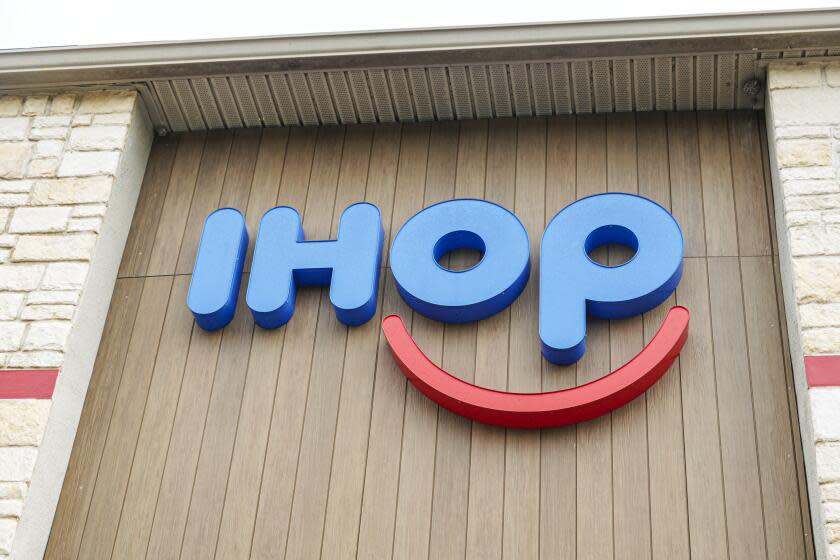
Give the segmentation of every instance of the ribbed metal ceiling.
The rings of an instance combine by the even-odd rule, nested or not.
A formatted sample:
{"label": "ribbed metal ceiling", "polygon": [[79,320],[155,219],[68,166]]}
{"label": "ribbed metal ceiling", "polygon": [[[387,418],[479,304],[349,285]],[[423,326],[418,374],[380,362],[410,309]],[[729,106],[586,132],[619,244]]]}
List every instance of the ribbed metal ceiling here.
{"label": "ribbed metal ceiling", "polygon": [[359,69],[328,71],[299,71],[154,80],[135,83],[145,99],[156,127],[176,131],[269,126],[294,126],[390,122],[403,122],[624,111],[742,109],[763,108],[763,59],[819,57],[840,55],[840,48],[731,53],[655,57],[519,62],[509,63]]}

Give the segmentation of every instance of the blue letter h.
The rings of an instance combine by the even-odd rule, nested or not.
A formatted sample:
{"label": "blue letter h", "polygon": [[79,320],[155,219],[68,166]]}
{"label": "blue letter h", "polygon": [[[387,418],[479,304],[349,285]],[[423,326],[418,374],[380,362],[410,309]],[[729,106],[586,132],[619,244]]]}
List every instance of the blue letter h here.
{"label": "blue letter h", "polygon": [[384,234],[378,207],[367,203],[357,203],[346,208],[340,218],[337,240],[305,241],[299,213],[291,207],[275,207],[265,213],[261,219],[255,246],[246,300],[257,324],[265,328],[276,328],[289,321],[294,311],[296,286],[330,284],[330,298],[339,321],[348,325],[359,325],[369,320],[375,312],[380,261]]}

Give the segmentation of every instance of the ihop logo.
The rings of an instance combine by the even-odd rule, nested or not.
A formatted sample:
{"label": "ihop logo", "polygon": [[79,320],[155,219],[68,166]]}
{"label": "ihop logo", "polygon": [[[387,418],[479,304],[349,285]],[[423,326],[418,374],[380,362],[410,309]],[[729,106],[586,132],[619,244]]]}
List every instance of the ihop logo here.
{"label": "ihop logo", "polygon": [[[587,316],[609,319],[632,317],[658,306],[675,290],[682,272],[683,240],[679,225],[668,211],[645,197],[622,193],[605,193],[577,200],[555,214],[542,235],[539,260],[539,331],[543,356],[554,364],[573,364],[584,355]],[[390,249],[390,264],[400,295],[413,310],[438,321],[456,323],[481,320],[506,308],[519,296],[529,279],[531,254],[528,233],[515,214],[492,202],[474,199],[456,199],[435,204],[416,213],[398,230]],[[256,323],[266,329],[278,328],[293,317],[297,286],[330,285],[330,300],[340,321],[351,326],[367,322],[375,315],[378,279],[384,238],[379,209],[368,203],[356,203],[343,210],[336,240],[306,240],[297,210],[283,206],[269,209],[260,220],[245,299]],[[599,416],[637,397],[663,375],[678,354],[687,336],[688,310],[672,306],[657,334],[632,361],[588,384],[559,391],[525,394],[495,391],[472,385],[440,369],[421,352],[397,315],[386,316],[382,322],[383,332],[402,371],[417,388],[443,407],[474,420],[511,427],[541,427],[567,424]],[[224,327],[233,319],[249,239],[243,215],[237,209],[223,208],[212,212],[205,221],[188,296],[188,305],[200,327],[210,330]],[[636,252],[630,260],[618,266],[606,266],[589,259],[591,250],[611,242],[626,245]],[[454,249],[475,249],[483,255],[477,264],[465,270],[450,270],[437,263],[441,256]]]}

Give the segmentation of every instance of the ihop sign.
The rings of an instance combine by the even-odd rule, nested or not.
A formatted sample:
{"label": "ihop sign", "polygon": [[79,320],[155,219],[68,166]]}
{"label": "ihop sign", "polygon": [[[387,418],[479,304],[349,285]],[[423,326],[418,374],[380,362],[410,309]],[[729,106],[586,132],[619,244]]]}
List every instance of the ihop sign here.
{"label": "ihop sign", "polygon": [[[678,223],[668,211],[645,197],[623,193],[605,193],[577,200],[556,214],[545,229],[540,245],[539,332],[543,357],[554,364],[575,364],[584,355],[587,316],[616,320],[640,314],[662,303],[676,288],[682,273],[683,239]],[[389,263],[400,295],[413,310],[437,321],[458,323],[481,320],[506,308],[520,295],[530,277],[530,247],[528,233],[515,214],[494,203],[476,199],[453,199],[430,206],[413,215],[393,238]],[[298,211],[284,206],[269,209],[260,220],[245,299],[256,323],[267,330],[282,326],[293,317],[297,286],[330,285],[330,300],[340,321],[350,326],[364,323],[374,317],[384,234],[377,206],[359,202],[343,210],[336,240],[305,240]],[[688,309],[672,306],[655,337],[629,363],[585,385],[558,391],[524,394],[490,390],[458,379],[432,363],[414,342],[398,315],[383,318],[382,330],[399,367],[419,390],[443,407],[477,421],[511,427],[541,427],[561,425],[594,418],[634,399],[659,379],[677,356],[687,336]],[[243,216],[237,209],[223,208],[212,212],[205,221],[188,295],[188,305],[200,327],[210,330],[225,327],[234,316],[249,237]],[[619,266],[606,266],[589,259],[591,250],[609,243],[628,245],[636,254]],[[454,249],[475,249],[483,255],[478,263],[467,270],[449,270],[438,263],[441,256]]]}

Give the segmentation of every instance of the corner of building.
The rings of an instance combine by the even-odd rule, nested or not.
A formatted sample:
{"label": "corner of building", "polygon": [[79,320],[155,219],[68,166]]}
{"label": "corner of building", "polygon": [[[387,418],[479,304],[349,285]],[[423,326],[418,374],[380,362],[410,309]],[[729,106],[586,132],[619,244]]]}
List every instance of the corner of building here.
{"label": "corner of building", "polygon": [[[0,489],[0,558],[42,558],[74,439],[123,250],[152,141],[152,126],[138,95],[129,89],[0,96],[0,295],[0,363],[0,377],[14,371],[24,385],[23,398],[0,397]],[[47,391],[26,393],[26,386],[36,373],[59,372]]]}
{"label": "corner of building", "polygon": [[[800,63],[778,62],[768,66],[767,123],[783,289],[790,342],[815,545],[818,559],[840,559],[840,62],[820,62]],[[822,376],[815,376],[815,359],[825,364]]]}

